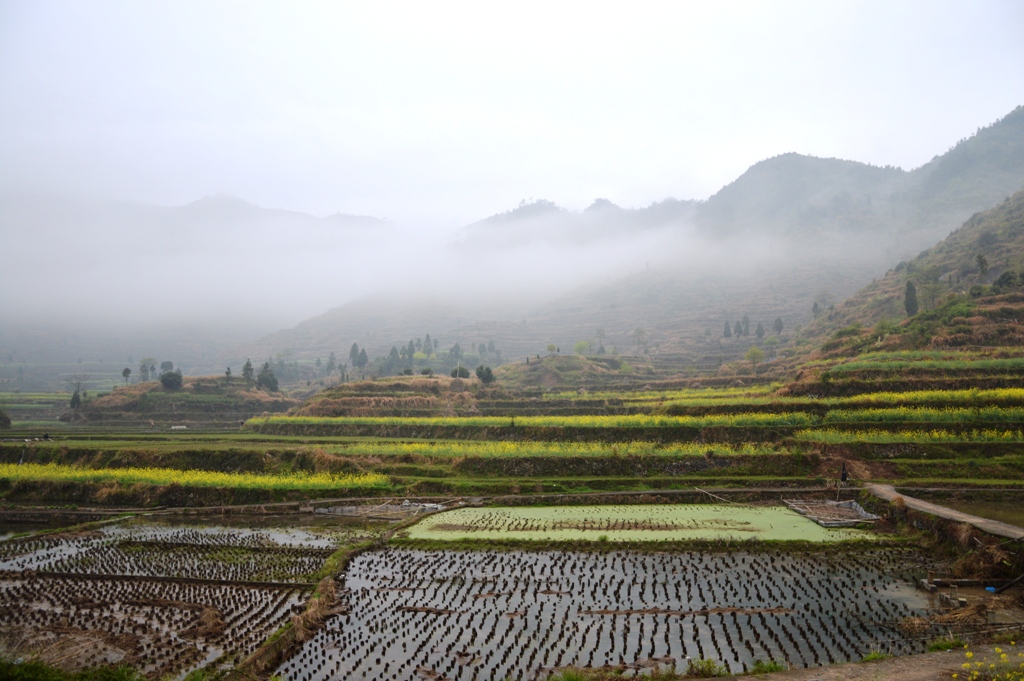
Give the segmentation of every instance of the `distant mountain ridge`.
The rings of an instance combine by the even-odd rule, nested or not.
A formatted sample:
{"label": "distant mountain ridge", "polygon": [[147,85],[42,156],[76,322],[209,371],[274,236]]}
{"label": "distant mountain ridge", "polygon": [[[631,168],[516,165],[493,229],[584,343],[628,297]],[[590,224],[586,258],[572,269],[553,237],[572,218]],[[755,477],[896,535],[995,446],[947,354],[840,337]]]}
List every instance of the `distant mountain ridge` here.
{"label": "distant mountain ridge", "polygon": [[681,201],[671,198],[642,209],[623,209],[601,198],[583,212],[568,211],[547,200],[534,201],[466,226],[460,233],[462,245],[494,246],[543,241],[580,242],[659,226],[698,227],[704,234],[725,237],[749,232],[787,238],[869,236],[889,252],[915,251],[930,245],[970,215],[992,205],[1024,186],[1024,105],[916,169],[909,171],[890,166],[880,167],[851,160],[815,157],[790,152],[758,162],[705,201]]}
{"label": "distant mountain ridge", "polygon": [[524,245],[538,241],[569,244],[584,244],[612,237],[628,237],[641,231],[671,225],[683,225],[692,218],[697,206],[696,201],[682,201],[670,198],[639,209],[622,208],[608,200],[598,198],[582,212],[570,211],[546,200],[523,202],[517,208],[491,216],[462,228],[457,237],[457,244],[463,247],[492,247]]}

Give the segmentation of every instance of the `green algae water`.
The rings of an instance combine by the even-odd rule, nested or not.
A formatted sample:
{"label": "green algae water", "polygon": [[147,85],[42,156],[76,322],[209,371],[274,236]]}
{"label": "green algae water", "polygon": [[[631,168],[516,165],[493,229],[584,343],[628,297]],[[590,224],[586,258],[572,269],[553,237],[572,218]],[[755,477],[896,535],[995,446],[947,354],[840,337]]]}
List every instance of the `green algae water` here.
{"label": "green algae water", "polygon": [[770,506],[760,507],[702,504],[663,505],[576,506],[528,508],[463,508],[436,514],[409,528],[409,538],[439,540],[477,539],[555,541],[603,541],[644,542],[702,540],[741,540],[834,542],[855,539],[870,539],[873,535],[865,530],[824,528],[785,507]]}

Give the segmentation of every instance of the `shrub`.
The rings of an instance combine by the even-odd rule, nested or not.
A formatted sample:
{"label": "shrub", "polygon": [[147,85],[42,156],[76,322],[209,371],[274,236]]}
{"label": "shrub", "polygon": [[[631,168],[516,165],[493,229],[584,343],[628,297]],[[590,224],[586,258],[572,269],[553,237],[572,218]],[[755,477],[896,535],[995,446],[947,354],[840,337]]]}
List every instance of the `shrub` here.
{"label": "shrub", "polygon": [[160,376],[160,381],[164,388],[168,390],[176,390],[181,389],[183,382],[181,371],[179,370],[167,372]]}
{"label": "shrub", "polygon": [[710,678],[728,676],[729,674],[728,668],[712,659],[689,659],[685,674],[689,677],[698,678]]}

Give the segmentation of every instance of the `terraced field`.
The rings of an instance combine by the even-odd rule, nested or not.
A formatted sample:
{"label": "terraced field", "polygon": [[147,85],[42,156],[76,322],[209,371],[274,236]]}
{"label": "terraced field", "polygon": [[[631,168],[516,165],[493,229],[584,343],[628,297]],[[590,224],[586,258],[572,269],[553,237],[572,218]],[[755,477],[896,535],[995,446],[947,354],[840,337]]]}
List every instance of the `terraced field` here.
{"label": "terraced field", "polygon": [[221,665],[241,662],[293,616],[302,612],[329,558],[341,548],[377,537],[379,531],[359,525],[346,525],[341,521],[297,526],[296,519],[286,519],[281,527],[267,526],[271,521],[242,519],[233,526],[196,522],[132,520],[71,531],[8,539],[0,544],[0,651],[5,655],[69,662],[73,667],[127,663],[153,679],[179,675],[209,664]]}

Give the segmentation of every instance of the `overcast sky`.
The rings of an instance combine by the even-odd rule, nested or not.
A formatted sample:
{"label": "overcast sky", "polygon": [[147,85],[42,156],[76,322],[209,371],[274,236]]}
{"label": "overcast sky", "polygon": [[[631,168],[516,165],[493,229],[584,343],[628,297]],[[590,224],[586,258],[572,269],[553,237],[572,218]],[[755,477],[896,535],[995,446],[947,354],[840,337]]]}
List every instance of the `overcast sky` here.
{"label": "overcast sky", "polygon": [[0,0],[0,191],[38,190],[179,205],[209,194],[231,193],[260,205],[312,212],[367,214],[411,224],[451,228],[513,207],[522,199],[545,198],[578,210],[600,196],[624,206],[642,206],[665,197],[705,199],[758,160],[788,151],[914,168],[1024,102],[1024,2],[991,1],[551,3],[311,3]]}

